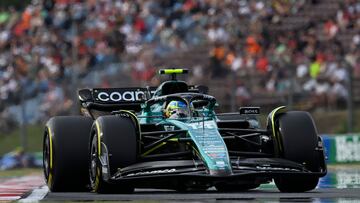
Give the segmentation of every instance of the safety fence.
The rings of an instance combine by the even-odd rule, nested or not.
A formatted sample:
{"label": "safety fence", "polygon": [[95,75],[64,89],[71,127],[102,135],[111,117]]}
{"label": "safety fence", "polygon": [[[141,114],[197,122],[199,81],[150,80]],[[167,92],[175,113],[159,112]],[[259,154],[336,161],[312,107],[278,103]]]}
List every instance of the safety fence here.
{"label": "safety fence", "polygon": [[322,135],[324,146],[327,159],[327,163],[360,163],[360,134],[340,134],[338,135]]}

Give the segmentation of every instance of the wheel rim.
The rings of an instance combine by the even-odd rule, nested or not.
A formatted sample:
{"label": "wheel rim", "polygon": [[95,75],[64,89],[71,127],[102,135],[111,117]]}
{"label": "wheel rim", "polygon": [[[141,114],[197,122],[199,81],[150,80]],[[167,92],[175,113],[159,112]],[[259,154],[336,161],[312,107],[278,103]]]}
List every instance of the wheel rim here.
{"label": "wheel rim", "polygon": [[43,158],[44,174],[47,181],[49,176],[50,170],[50,145],[49,141],[50,143],[49,135],[50,134],[46,133],[43,145]]}
{"label": "wheel rim", "polygon": [[94,184],[96,179],[97,167],[97,139],[96,135],[94,135],[91,143],[90,158],[90,179],[92,184]]}

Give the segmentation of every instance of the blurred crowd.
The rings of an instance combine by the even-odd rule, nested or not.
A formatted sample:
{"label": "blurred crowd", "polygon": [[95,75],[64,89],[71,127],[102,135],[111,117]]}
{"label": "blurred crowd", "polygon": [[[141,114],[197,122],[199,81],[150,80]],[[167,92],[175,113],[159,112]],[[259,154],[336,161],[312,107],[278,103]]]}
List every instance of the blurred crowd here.
{"label": "blurred crowd", "polygon": [[[340,105],[344,105],[348,95],[348,83],[351,77],[360,78],[360,2],[355,0],[335,1],[329,2],[325,1],[321,4],[334,3],[338,8],[335,14],[325,19],[311,19],[298,29],[285,28],[294,25],[281,22],[288,17],[296,16],[300,22],[310,8],[317,8],[323,1],[301,1],[282,0],[277,1],[240,1],[222,10],[218,19],[207,31],[207,40],[213,43],[213,47],[210,51],[210,65],[200,74],[209,73],[211,78],[222,77],[231,74],[235,74],[240,78],[247,78],[243,80],[236,78],[238,103],[242,104],[251,102],[251,95],[263,92],[272,93],[276,95],[288,94],[290,90],[294,94],[300,94],[310,102],[310,108],[324,107],[329,109],[336,108]],[[257,78],[255,84],[243,84],[250,77]],[[351,39],[347,41],[342,41],[342,35],[353,34]],[[241,26],[238,22],[246,22],[248,26]],[[277,33],[275,28],[282,26],[282,30]],[[316,10],[312,11],[326,13],[326,10]]]}
{"label": "blurred crowd", "polygon": [[39,152],[37,153],[25,153],[25,151],[20,147],[18,147],[12,151],[9,152],[0,157],[0,171],[5,170],[20,168],[38,168],[43,167],[42,155],[43,154]]}
{"label": "blurred crowd", "polygon": [[[34,0],[22,10],[11,8],[0,8],[0,107],[1,117],[8,115],[5,107],[36,97],[39,101],[40,120],[61,113],[69,113],[73,104],[74,87],[79,87],[78,81],[88,80],[87,85],[110,86],[108,77],[87,78],[93,71],[102,71],[111,76],[118,74],[117,81],[126,78],[152,84],[158,83],[154,76],[157,68],[153,66],[153,61],[161,58],[165,60],[168,55],[183,52],[191,52],[192,48],[204,44],[209,45],[209,61],[205,64],[194,64],[193,77],[202,79],[215,78],[223,78],[233,75],[239,78],[255,77],[256,84],[249,87],[245,80],[236,78],[238,103],[248,103],[254,93],[264,91],[278,93],[286,92],[291,87],[297,92],[302,92],[312,97],[313,105],[334,105],[348,96],[346,85],[351,71],[356,77],[360,77],[360,2],[356,0],[337,1],[339,8],[334,16],[325,20],[312,19],[300,29],[274,33],[270,27],[283,24],[283,19],[306,11],[306,6],[315,6],[325,1],[319,0],[183,0],[176,1],[167,0]],[[357,31],[346,47],[337,37],[348,31]]]}

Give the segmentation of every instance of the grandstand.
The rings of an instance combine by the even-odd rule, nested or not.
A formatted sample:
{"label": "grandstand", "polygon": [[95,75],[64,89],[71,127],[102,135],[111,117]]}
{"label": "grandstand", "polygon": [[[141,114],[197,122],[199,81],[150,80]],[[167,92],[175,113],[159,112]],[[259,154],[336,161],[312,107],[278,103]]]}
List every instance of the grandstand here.
{"label": "grandstand", "polygon": [[159,67],[188,67],[192,72],[189,82],[206,84],[222,106],[221,111],[233,110],[240,105],[255,105],[267,108],[283,104],[291,104],[298,109],[312,110],[321,108],[325,110],[344,108],[349,94],[349,84],[352,80],[354,102],[360,103],[360,2],[356,0],[207,0],[182,0],[178,1],[164,0],[118,0],[33,0],[22,9],[16,9],[10,6],[0,8],[0,117],[6,120],[22,121],[22,116],[19,104],[22,100],[26,103],[26,118],[28,122],[41,122],[54,115],[74,113],[73,109],[76,89],[82,87],[136,85],[157,85],[160,81],[154,74]]}

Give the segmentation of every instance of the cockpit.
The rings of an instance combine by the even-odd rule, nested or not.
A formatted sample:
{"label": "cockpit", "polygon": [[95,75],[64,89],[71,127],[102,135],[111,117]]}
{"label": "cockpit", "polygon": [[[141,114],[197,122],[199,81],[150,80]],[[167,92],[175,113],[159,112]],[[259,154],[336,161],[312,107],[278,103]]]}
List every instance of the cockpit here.
{"label": "cockpit", "polygon": [[216,103],[216,101],[214,97],[205,94],[197,93],[193,93],[187,92],[189,93],[180,93],[167,95],[153,98],[147,101],[146,105],[149,109],[146,111],[153,115],[162,115],[166,118],[175,119],[180,119],[182,120],[186,118],[207,117],[212,113]]}

